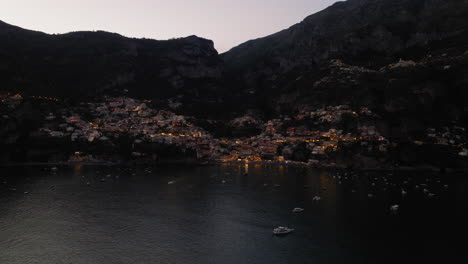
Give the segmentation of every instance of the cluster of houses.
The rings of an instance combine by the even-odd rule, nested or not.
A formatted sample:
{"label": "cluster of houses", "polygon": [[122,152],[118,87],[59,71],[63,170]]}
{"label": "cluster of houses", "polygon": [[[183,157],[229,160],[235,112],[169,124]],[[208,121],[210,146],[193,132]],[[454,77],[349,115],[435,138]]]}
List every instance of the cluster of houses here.
{"label": "cluster of houses", "polygon": [[169,111],[155,110],[147,106],[148,101],[143,101],[122,97],[118,98],[106,97],[102,102],[82,104],[79,108],[67,111],[59,115],[50,112],[45,118],[46,122],[44,127],[39,131],[51,137],[69,137],[71,141],[76,141],[92,143],[97,142],[111,142],[124,134],[129,135],[134,141],[134,145],[152,142],[175,145],[181,148],[198,150],[200,158],[206,156],[207,149],[210,148],[213,140],[204,130],[189,123],[184,116],[177,115]]}
{"label": "cluster of houses", "polygon": [[[22,95],[14,93],[4,93],[0,94],[0,105],[1,105],[11,110],[11,109],[15,109],[18,105],[22,103],[23,99]],[[5,115],[5,113],[4,112],[3,118],[7,118],[9,117]]]}
{"label": "cluster of houses", "polygon": [[443,127],[439,129],[433,128],[427,128],[426,138],[422,140],[417,141],[413,142],[418,145],[429,144],[433,144],[444,145],[454,147],[460,150],[458,155],[464,157],[468,157],[468,147],[467,142],[468,138],[466,132],[467,132],[465,128],[456,126],[451,127]]}
{"label": "cluster of houses", "polygon": [[[74,109],[65,109],[58,113],[50,113],[43,118],[47,121],[40,131],[45,136],[67,138],[74,142],[84,142],[90,144],[112,142],[124,134],[128,135],[136,147],[140,144],[155,143],[174,146],[181,149],[194,151],[199,159],[224,162],[240,161],[245,162],[258,162],[267,161],[284,162],[290,160],[293,152],[300,146],[302,151],[306,151],[308,160],[303,162],[320,162],[330,155],[350,146],[357,146],[369,152],[386,153],[392,144],[380,134],[372,121],[379,117],[367,108],[353,109],[344,105],[328,107],[311,111],[304,111],[294,116],[285,116],[265,122],[247,115],[225,123],[232,128],[250,126],[258,127],[261,132],[256,136],[237,138],[215,138],[203,129],[191,123],[188,118],[169,111],[152,109],[150,102],[123,97],[106,97],[100,102],[84,103]],[[457,127],[439,130],[428,129],[427,139],[414,142],[418,144],[445,144],[458,147],[460,151],[459,156],[468,156],[468,148],[466,144],[465,129]],[[351,130],[339,126],[346,117],[351,119],[355,127]],[[135,153],[136,157],[145,153]]]}
{"label": "cluster of houses", "polygon": [[[289,127],[288,122],[313,119],[320,124],[338,124],[344,114],[357,117],[364,116],[373,116],[372,112],[364,108],[357,111],[350,110],[348,106],[335,106],[301,113],[294,117],[283,117],[262,123],[257,119],[247,116],[235,119],[228,123],[232,127],[240,127],[253,125],[260,127],[262,131],[259,135],[243,138],[215,138],[201,128],[189,123],[186,117],[167,111],[153,109],[147,105],[151,102],[121,97],[117,98],[105,97],[102,102],[86,103],[75,109],[68,109],[60,113],[50,113],[44,117],[46,121],[45,125],[39,130],[42,134],[52,137],[68,138],[74,142],[96,143],[109,142],[119,138],[123,133],[129,135],[136,145],[150,142],[176,146],[182,150],[192,149],[197,153],[197,157],[201,159],[225,162],[232,161],[273,161],[282,162],[288,159],[288,153],[291,145],[305,144],[306,148],[315,160],[319,160],[331,152],[339,151],[342,143],[358,143],[367,147],[375,146],[375,142],[379,142],[379,151],[386,151],[387,140],[381,137],[373,126],[360,126],[357,134],[348,133],[334,128],[323,130],[306,128],[302,126],[294,127]],[[135,152],[136,157],[143,154]]]}
{"label": "cluster of houses", "polygon": [[[357,125],[356,131],[352,133],[334,128],[338,124],[341,122],[344,115],[348,115],[352,118],[364,120],[371,120],[377,116],[368,109],[364,108],[355,111],[346,106],[331,106],[329,107],[312,111],[303,112],[293,117],[283,116],[277,119],[270,120],[261,125],[263,130],[261,134],[250,138],[234,139],[223,139],[221,145],[226,147],[221,153],[225,153],[220,159],[224,161],[260,161],[269,160],[282,162],[288,159],[295,146],[302,144],[308,152],[312,162],[319,162],[330,153],[339,151],[341,147],[352,144],[357,144],[371,151],[387,152],[389,144],[388,140],[381,136],[371,122],[362,122],[362,125]],[[236,120],[230,124],[256,124],[257,120],[253,118],[243,117]],[[311,127],[303,124],[313,124]]]}

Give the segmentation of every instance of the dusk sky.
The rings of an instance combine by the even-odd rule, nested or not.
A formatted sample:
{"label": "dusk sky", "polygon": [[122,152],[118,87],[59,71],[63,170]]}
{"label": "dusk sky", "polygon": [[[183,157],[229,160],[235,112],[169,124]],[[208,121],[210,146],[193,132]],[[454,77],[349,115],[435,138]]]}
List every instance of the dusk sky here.
{"label": "dusk sky", "polygon": [[218,51],[223,52],[247,40],[265,36],[279,31],[299,22],[309,15],[321,10],[337,1],[333,0],[169,0],[67,0],[0,0],[0,20],[21,27],[51,33],[63,33],[82,30],[102,30],[114,32],[130,37],[161,39],[165,39],[195,35],[213,40]]}

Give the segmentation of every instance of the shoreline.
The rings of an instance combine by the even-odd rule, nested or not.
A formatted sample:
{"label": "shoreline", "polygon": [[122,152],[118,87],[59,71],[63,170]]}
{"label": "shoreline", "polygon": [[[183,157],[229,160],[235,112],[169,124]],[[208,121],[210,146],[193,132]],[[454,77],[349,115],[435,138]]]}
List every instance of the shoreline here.
{"label": "shoreline", "polygon": [[[315,169],[327,169],[331,170],[333,169],[344,170],[348,169],[346,167],[337,165],[334,166],[330,165],[312,165],[307,163],[290,161],[285,162],[269,161],[254,161],[250,162],[238,161],[214,161],[194,162],[178,161],[154,163],[141,162],[143,163],[123,161],[119,162],[100,161],[98,162],[35,162],[13,163],[0,163],[0,168],[5,167],[23,167],[46,166],[123,166],[133,166],[137,167],[142,166],[155,166],[174,165],[197,166],[231,165],[263,165],[280,166],[301,167],[305,167]],[[436,172],[441,172],[439,168],[428,166],[404,166],[396,168],[374,167],[352,168],[349,170],[375,172],[380,171],[384,172],[401,171],[413,171]],[[446,173],[468,172],[468,168],[447,168]]]}

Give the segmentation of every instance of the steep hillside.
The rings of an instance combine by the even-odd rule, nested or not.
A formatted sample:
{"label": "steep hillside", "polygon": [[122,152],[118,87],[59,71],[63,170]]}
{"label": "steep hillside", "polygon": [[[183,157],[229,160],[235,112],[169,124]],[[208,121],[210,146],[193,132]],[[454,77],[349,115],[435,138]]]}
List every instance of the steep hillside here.
{"label": "steep hillside", "polygon": [[[276,34],[247,42],[222,55],[225,64],[226,74],[232,87],[240,96],[246,98],[244,107],[266,109],[274,115],[288,110],[293,111],[302,106],[332,103],[356,103],[369,104],[386,95],[391,96],[389,82],[399,76],[389,76],[373,81],[373,86],[384,89],[378,93],[368,93],[369,88],[363,80],[359,83],[352,83],[342,79],[340,85],[321,90],[316,83],[323,78],[333,69],[329,67],[331,60],[338,59],[345,64],[362,67],[375,71],[397,62],[401,59],[427,62],[436,57],[460,57],[468,48],[468,0],[349,0],[345,2],[339,2],[324,10],[308,17],[304,21]],[[434,79],[448,97],[443,100],[449,104],[461,95],[458,84],[464,82],[464,67],[455,71],[451,71],[450,77],[443,77],[446,73],[439,71],[424,71],[413,80],[399,83],[399,88],[409,93],[417,87],[436,84],[428,84]],[[280,100],[281,107],[277,106],[280,98],[288,100]],[[291,98],[299,98],[300,104]],[[456,88],[449,83],[458,83]],[[412,75],[409,71],[406,80]],[[408,102],[411,107],[415,102]]]}
{"label": "steep hillside", "polygon": [[18,91],[32,95],[43,95],[70,98],[92,97],[103,94],[127,94],[131,96],[160,99],[176,98],[180,100],[193,101],[200,97],[204,100],[210,100],[209,96],[213,94],[221,73],[221,66],[219,58],[212,41],[193,36],[185,38],[163,41],[127,38],[117,34],[105,32],[76,32],[60,35],[53,35],[32,31],[9,25],[0,21],[0,75],[2,90]]}

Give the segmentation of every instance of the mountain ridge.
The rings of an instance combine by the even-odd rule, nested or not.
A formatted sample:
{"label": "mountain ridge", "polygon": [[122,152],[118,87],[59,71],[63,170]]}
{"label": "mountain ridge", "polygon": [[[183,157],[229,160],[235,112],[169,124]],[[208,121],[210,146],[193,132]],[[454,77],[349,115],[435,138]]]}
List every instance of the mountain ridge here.
{"label": "mountain ridge", "polygon": [[[448,20],[439,26],[445,32],[454,31],[453,25],[459,28],[461,24],[465,33],[467,29],[466,23],[463,19],[467,13],[468,2],[464,0],[452,0],[448,1],[434,0],[399,0],[395,1],[381,0],[349,0],[336,3],[321,11],[307,17],[303,21],[276,33],[262,38],[248,41],[222,54],[228,65],[243,56],[242,52],[247,53],[257,53],[257,57],[269,55],[275,52],[281,52],[280,48],[285,47],[290,48],[296,45],[302,45],[303,52],[299,55],[321,52],[320,48],[325,49],[324,59],[339,57],[343,54],[335,54],[333,49],[341,49],[341,46],[321,47],[327,44],[334,45],[358,45],[357,41],[366,37],[365,33],[372,38],[372,34],[384,34],[397,32],[396,37],[406,37],[410,28],[404,28],[409,26],[420,31],[420,35],[416,34],[411,44],[423,43],[442,36],[424,36],[424,29],[430,28],[435,22],[428,25],[425,21],[435,20],[439,21]],[[376,48],[370,43],[361,48],[365,50]],[[260,46],[266,42],[270,43],[268,47],[256,48],[253,46]],[[314,38],[328,42],[321,46]],[[312,64],[323,60],[319,57],[314,57]],[[390,48],[388,43],[381,49],[396,50]],[[370,27],[368,32],[358,32],[366,27]],[[349,36],[332,36],[339,33],[345,33]],[[395,42],[397,50],[401,48],[401,43]],[[436,18],[434,10],[439,10],[440,14]],[[341,41],[351,41],[348,43],[338,43]],[[326,39],[325,37],[332,39],[332,41]],[[253,49],[254,51],[244,50]],[[374,37],[378,39],[379,35]]]}
{"label": "mountain ridge", "polygon": [[221,61],[212,41],[194,35],[183,38],[167,40],[160,40],[129,38],[116,33],[100,31],[81,31],[55,35],[25,29],[0,22],[0,77],[3,81],[3,90],[34,95],[54,96],[65,98],[76,98],[93,97],[106,94],[153,98],[162,102],[171,98],[186,97],[179,99],[190,104],[199,97],[210,96],[216,97],[212,92],[221,77]]}
{"label": "mountain ridge", "polygon": [[[246,42],[221,55],[223,59],[226,77],[234,90],[242,86],[242,93],[254,97],[246,108],[254,107],[254,102],[260,102],[261,108],[275,108],[269,101],[276,102],[278,98],[286,94],[309,92],[313,93],[313,84],[323,78],[323,72],[331,71],[328,67],[330,61],[338,59],[347,64],[376,70],[401,60],[423,60],[426,56],[447,54],[458,55],[468,49],[468,0],[398,0],[394,1],[384,0],[350,0],[343,2],[339,2],[322,11],[307,17],[300,23],[270,36]],[[320,103],[311,98],[310,104]]]}
{"label": "mountain ridge", "polygon": [[[468,0],[349,0],[338,2],[323,10],[307,17],[299,23],[269,36],[248,41],[222,54],[218,54],[212,41],[195,36],[163,41],[159,40],[128,38],[115,33],[99,31],[91,32],[85,31],[56,35],[27,30],[0,22],[0,39],[7,40],[0,43],[0,74],[7,88],[23,92],[65,97],[84,96],[90,97],[106,94],[151,98],[163,103],[169,100],[188,106],[186,114],[214,103],[221,112],[240,115],[252,109],[270,116],[287,113],[309,106],[316,106],[322,103],[316,99],[328,96],[325,101],[337,104],[348,103],[349,99],[320,89],[315,85],[332,71],[330,61],[339,60],[348,65],[377,70],[402,60],[424,61],[427,56],[447,54],[457,56],[468,50],[468,21]],[[301,98],[301,104],[287,103],[278,107],[278,102],[290,102],[292,98]],[[388,86],[388,80],[382,80],[381,86]],[[362,93],[359,88],[353,88],[357,95]]]}
{"label": "mountain ridge", "polygon": [[191,35],[184,37],[175,38],[167,39],[159,40],[161,39],[147,38],[141,38],[126,36],[116,32],[112,32],[103,30],[83,30],[73,31],[62,33],[48,33],[36,30],[28,29],[8,23],[0,19],[0,30],[7,31],[5,30],[14,31],[21,31],[40,34],[50,36],[62,36],[87,33],[91,34],[96,33],[104,33],[110,35],[115,35],[124,38],[128,39],[141,40],[145,40],[162,41],[160,42],[182,39],[198,39],[209,42],[213,43],[212,40],[195,35]]}

